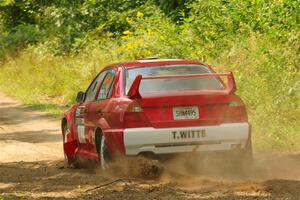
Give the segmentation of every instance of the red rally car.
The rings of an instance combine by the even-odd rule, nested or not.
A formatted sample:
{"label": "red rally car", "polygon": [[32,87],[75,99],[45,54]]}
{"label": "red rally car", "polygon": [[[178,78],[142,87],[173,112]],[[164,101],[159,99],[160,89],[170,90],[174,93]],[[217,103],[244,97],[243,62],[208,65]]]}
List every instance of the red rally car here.
{"label": "red rally car", "polygon": [[69,164],[75,164],[81,158],[100,161],[102,167],[106,168],[111,160],[117,156],[131,156],[149,154],[156,156],[170,155],[195,152],[237,152],[241,160],[252,156],[251,130],[244,103],[235,93],[236,87],[232,73],[216,73],[207,65],[198,61],[171,59],[144,59],[135,61],[118,63],[107,66],[95,77],[85,92],[79,92],[77,96],[77,103],[66,112],[62,119],[62,130],[65,156]]}

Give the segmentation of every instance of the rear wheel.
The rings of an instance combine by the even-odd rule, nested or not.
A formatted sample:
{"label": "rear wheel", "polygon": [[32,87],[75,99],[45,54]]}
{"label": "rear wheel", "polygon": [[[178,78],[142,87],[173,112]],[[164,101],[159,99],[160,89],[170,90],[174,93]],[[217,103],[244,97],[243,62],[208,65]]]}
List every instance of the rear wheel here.
{"label": "rear wheel", "polygon": [[251,167],[251,166],[253,162],[253,158],[252,143],[251,139],[250,139],[246,146],[246,147],[241,156],[243,156],[244,160],[243,158],[243,163],[242,163],[244,167]]}
{"label": "rear wheel", "polygon": [[100,129],[96,131],[95,139],[96,149],[99,157],[100,165],[102,169],[103,170],[107,170],[109,167],[109,165],[113,160],[112,154],[106,142],[105,137]]}
{"label": "rear wheel", "polygon": [[234,161],[235,165],[236,165],[242,169],[243,171],[246,170],[250,169],[252,166],[253,161],[252,144],[251,140],[249,140],[245,148],[245,149],[240,150],[240,151],[235,153],[234,157]]}

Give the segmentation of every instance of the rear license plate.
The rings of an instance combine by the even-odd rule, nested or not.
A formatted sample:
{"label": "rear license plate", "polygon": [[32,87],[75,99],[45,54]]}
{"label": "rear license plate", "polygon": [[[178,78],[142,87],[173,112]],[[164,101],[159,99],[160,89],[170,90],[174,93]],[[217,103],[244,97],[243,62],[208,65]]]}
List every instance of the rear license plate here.
{"label": "rear license plate", "polygon": [[173,107],[173,116],[174,120],[183,120],[194,119],[198,119],[199,117],[199,111],[197,106],[191,106],[187,107]]}

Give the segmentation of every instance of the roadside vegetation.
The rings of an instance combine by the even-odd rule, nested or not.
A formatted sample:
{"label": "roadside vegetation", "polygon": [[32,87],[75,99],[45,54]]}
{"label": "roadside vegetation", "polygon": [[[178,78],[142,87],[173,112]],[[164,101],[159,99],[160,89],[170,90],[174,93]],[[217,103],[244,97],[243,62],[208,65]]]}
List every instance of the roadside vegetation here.
{"label": "roadside vegetation", "polygon": [[234,71],[239,93],[246,103],[253,128],[253,137],[256,150],[300,150],[300,73],[299,59],[300,35],[299,18],[300,6],[298,0],[272,0],[268,1],[250,0],[239,1],[203,0],[189,1],[179,0],[121,0],[117,1],[95,0],[81,1],[8,0],[0,2],[0,90],[18,98],[27,104],[39,109],[45,110],[58,117],[63,110],[74,102],[77,91],[85,89],[90,81],[100,69],[109,63],[147,57],[198,59],[215,66],[218,72]]}

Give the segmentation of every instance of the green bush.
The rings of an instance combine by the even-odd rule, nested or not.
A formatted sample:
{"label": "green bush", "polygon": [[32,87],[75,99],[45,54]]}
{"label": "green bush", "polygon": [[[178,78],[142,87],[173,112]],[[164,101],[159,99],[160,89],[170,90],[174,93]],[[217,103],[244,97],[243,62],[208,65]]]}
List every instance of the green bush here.
{"label": "green bush", "polygon": [[41,34],[35,25],[20,25],[11,30],[10,34],[6,34],[0,35],[0,43],[2,48],[0,50],[0,61],[4,58],[6,54],[11,53],[17,52],[18,50],[23,48],[29,44],[33,44],[39,41]]}

